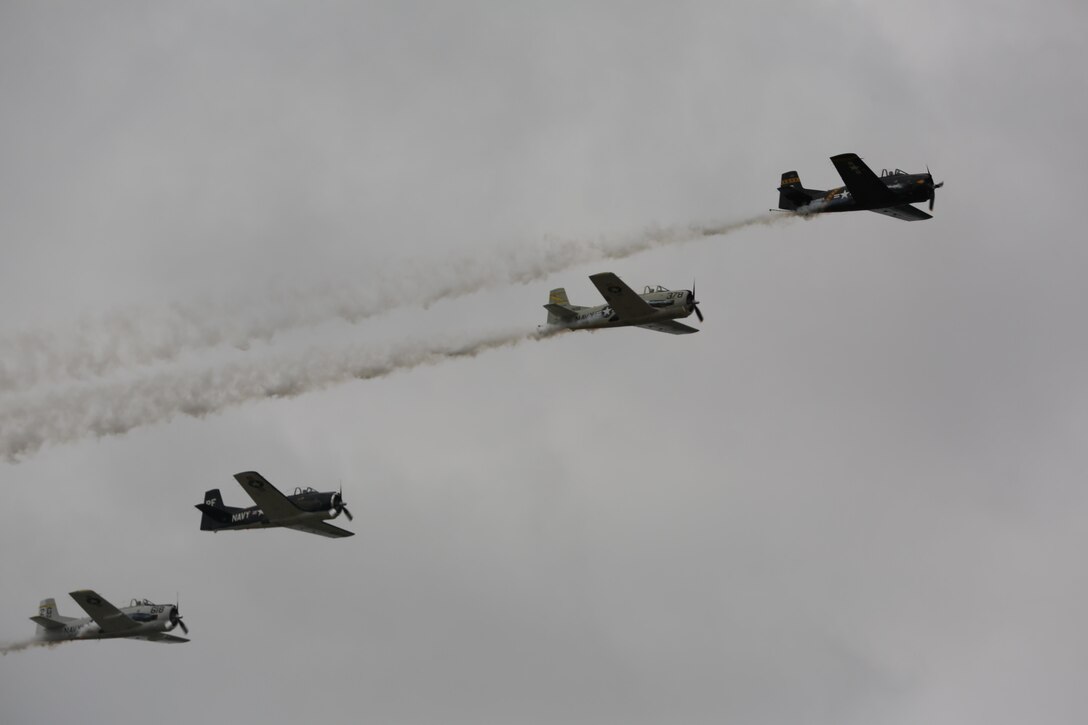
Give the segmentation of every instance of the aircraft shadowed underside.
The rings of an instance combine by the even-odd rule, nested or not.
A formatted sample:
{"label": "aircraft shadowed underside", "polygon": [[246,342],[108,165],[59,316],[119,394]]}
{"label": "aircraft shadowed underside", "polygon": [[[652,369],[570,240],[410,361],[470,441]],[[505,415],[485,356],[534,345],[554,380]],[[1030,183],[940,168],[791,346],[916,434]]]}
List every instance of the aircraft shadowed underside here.
{"label": "aircraft shadowed underside", "polygon": [[932,212],[935,196],[935,190],[943,186],[943,182],[935,184],[928,170],[923,174],[910,174],[898,169],[893,171],[883,170],[879,177],[854,153],[847,153],[830,157],[846,186],[827,190],[807,189],[802,186],[797,171],[789,171],[782,174],[779,201],[779,209],[806,214],[867,210],[908,221],[931,219],[931,215],[910,205],[927,201]]}
{"label": "aircraft shadowed underside", "polygon": [[318,492],[311,488],[296,488],[293,495],[284,495],[256,471],[235,474],[235,478],[256,505],[245,508],[225,506],[218,488],[206,491],[204,503],[195,506],[202,512],[201,530],[211,531],[236,530],[275,527],[282,527],[333,538],[352,536],[353,533],[327,523],[327,519],[334,519],[342,513],[350,520],[354,518],[347,509],[340,491]]}

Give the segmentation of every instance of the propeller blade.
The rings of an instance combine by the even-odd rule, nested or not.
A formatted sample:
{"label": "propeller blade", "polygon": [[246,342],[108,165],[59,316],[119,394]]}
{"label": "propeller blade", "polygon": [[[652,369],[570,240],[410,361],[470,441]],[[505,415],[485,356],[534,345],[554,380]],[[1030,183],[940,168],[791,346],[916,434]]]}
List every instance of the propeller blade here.
{"label": "propeller blade", "polygon": [[180,615],[179,604],[179,597],[175,600],[177,602],[170,612],[170,621],[176,626],[180,626],[187,635],[189,632],[187,625],[184,623],[183,619]]}
{"label": "propeller blade", "polygon": [[697,316],[700,322],[703,322],[704,317],[698,306],[698,302],[695,293],[695,279],[693,278],[692,286],[688,303]]}
{"label": "propeller blade", "polygon": [[927,174],[929,177],[930,197],[929,202],[929,210],[932,211],[934,207],[935,199],[935,193],[936,189],[941,188],[944,182],[934,183],[932,175],[927,164]]}
{"label": "propeller blade", "polygon": [[349,521],[353,521],[353,516],[349,510],[345,506],[341,506],[343,512],[347,517]]}
{"label": "propeller blade", "polygon": [[928,185],[930,189],[929,210],[932,211],[934,207],[935,199],[935,190],[943,186],[944,182],[934,183],[933,177],[930,169],[927,163],[926,168],[926,175],[928,178]]}

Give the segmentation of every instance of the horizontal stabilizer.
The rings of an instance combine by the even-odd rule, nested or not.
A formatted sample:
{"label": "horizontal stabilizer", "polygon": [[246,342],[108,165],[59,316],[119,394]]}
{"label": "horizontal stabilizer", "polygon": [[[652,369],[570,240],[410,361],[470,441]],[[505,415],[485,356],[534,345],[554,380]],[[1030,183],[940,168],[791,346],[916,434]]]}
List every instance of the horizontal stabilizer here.
{"label": "horizontal stabilizer", "polygon": [[544,308],[561,320],[568,321],[572,321],[578,318],[577,313],[571,309],[560,304],[554,303],[549,303],[544,305]]}
{"label": "horizontal stabilizer", "polygon": [[230,513],[223,509],[206,504],[198,504],[195,507],[206,515],[218,522],[223,523],[229,523],[231,519]]}
{"label": "horizontal stabilizer", "polygon": [[40,616],[33,616],[29,618],[38,624],[48,630],[54,630],[63,629],[66,623],[49,618]]}
{"label": "horizontal stabilizer", "polygon": [[796,187],[783,186],[778,189],[780,193],[780,203],[788,201],[796,205],[803,205],[808,203],[825,192],[818,190],[807,190]]}

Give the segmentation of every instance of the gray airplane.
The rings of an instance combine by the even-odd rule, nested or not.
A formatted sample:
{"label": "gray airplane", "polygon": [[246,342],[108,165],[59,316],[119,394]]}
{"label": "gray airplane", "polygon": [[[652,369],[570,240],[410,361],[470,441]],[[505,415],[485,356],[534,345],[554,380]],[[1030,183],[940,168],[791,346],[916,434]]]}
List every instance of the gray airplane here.
{"label": "gray airplane", "polygon": [[646,286],[642,294],[638,294],[613,273],[591,274],[590,279],[604,297],[606,304],[593,307],[571,305],[564,288],[553,289],[545,308],[548,312],[547,327],[574,329],[595,329],[626,326],[634,326],[671,334],[688,334],[698,332],[696,328],[677,322],[677,318],[686,318],[694,312],[702,323],[703,317],[694,294],[694,289],[673,291],[659,285],[655,287]]}
{"label": "gray airplane", "polygon": [[90,617],[78,618],[66,617],[59,614],[54,599],[50,598],[40,601],[39,615],[29,618],[37,624],[36,639],[49,642],[92,639],[127,638],[169,643],[182,643],[190,640],[168,633],[178,626],[188,635],[188,629],[180,616],[177,604],[156,604],[145,599],[139,600],[133,599],[128,607],[118,609],[92,590],[78,590],[69,594]]}

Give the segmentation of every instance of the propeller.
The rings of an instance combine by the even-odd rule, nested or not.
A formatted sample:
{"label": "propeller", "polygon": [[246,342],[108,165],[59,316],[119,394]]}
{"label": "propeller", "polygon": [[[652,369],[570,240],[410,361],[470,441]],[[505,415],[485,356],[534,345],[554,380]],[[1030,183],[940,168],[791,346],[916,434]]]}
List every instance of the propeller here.
{"label": "propeller", "polygon": [[353,521],[353,516],[347,508],[342,495],[342,485],[341,489],[333,496],[332,500],[333,506],[337,513],[338,516],[341,512],[346,515],[349,521]]}
{"label": "propeller", "polygon": [[698,306],[699,302],[695,299],[695,281],[693,280],[692,288],[688,300],[687,304],[695,313],[701,324],[704,320],[704,316]]}
{"label": "propeller", "polygon": [[179,597],[175,606],[171,609],[170,618],[171,623],[175,626],[180,626],[185,634],[189,634],[188,628],[179,613]]}
{"label": "propeller", "polygon": [[929,206],[929,210],[932,211],[934,207],[935,197],[935,190],[943,186],[944,182],[934,184],[932,175],[927,164],[927,174],[929,177],[929,183],[928,185],[930,189]]}

